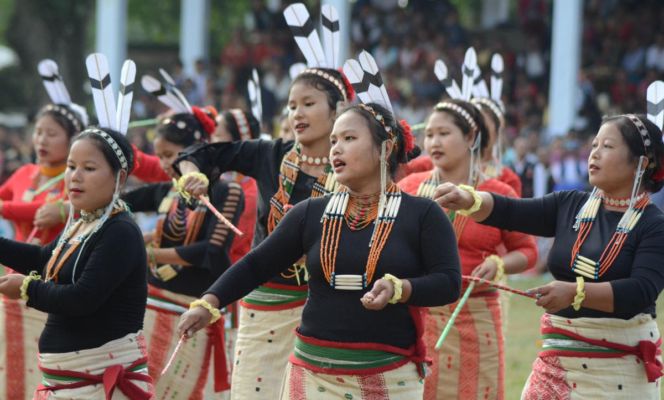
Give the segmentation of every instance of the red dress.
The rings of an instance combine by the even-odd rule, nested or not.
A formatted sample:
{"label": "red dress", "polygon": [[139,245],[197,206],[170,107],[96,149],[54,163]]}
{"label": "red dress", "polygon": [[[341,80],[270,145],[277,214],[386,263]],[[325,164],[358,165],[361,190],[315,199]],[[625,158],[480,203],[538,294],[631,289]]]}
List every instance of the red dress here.
{"label": "red dress", "polygon": [[[425,379],[424,399],[428,400],[444,398],[451,398],[500,400],[504,399],[504,361],[503,312],[498,293],[486,285],[476,285],[467,302],[461,310],[446,340],[439,351],[434,351],[434,345],[458,303],[441,307],[429,307],[425,325],[425,340],[428,355],[433,358],[432,373]],[[454,224],[458,237],[458,245],[462,274],[467,276],[490,255],[513,251],[519,251],[525,255],[528,261],[528,267],[532,267],[537,259],[536,243],[532,236],[479,224],[470,218],[458,216]],[[416,195],[421,184],[431,176],[431,171],[412,174],[398,183],[399,187],[407,193]],[[489,179],[479,185],[477,189],[511,197],[516,197],[513,189],[496,179]],[[463,281],[462,293],[467,286],[467,282]],[[458,225],[458,221],[463,221],[464,225]]]}
{"label": "red dress", "polygon": [[[0,198],[2,202],[2,208],[1,217],[11,221],[15,232],[15,240],[25,242],[34,228],[33,222],[38,209],[47,202],[54,202],[64,198],[64,179],[61,179],[48,188],[40,188],[36,185],[41,173],[37,164],[26,164],[13,173],[9,179],[0,187]],[[63,223],[41,231],[37,231],[35,238],[42,244],[46,244],[55,239],[63,228]],[[33,194],[41,189],[41,193]]]}

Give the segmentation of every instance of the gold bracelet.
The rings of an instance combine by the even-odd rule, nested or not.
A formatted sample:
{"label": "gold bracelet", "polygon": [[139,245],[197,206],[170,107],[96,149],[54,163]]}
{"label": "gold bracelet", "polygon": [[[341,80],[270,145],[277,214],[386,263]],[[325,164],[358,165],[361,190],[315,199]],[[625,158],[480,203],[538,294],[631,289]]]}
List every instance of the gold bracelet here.
{"label": "gold bracelet", "polygon": [[493,280],[494,282],[498,282],[502,280],[505,274],[505,263],[503,259],[499,256],[495,254],[492,254],[485,259],[487,260],[491,260],[496,263],[497,267],[496,273]]}
{"label": "gold bracelet", "polygon": [[203,299],[198,299],[190,303],[190,310],[199,306],[205,308],[212,316],[212,320],[211,318],[210,324],[212,324],[219,320],[221,316],[220,310],[213,307],[210,303]]}
{"label": "gold bracelet", "polygon": [[470,208],[463,210],[458,210],[457,213],[463,216],[468,216],[474,213],[479,210],[482,204],[482,199],[478,192],[472,186],[461,184],[463,185],[458,185],[458,188],[468,192],[473,196],[474,202]]}
{"label": "gold bracelet", "polygon": [[31,281],[41,280],[41,276],[36,273],[38,272],[34,271],[31,271],[23,280],[23,281],[20,287],[20,298],[23,300],[28,301],[29,297],[27,293],[28,287]]}
{"label": "gold bracelet", "polygon": [[577,283],[576,294],[573,301],[572,306],[575,311],[579,311],[583,302],[585,298],[584,282],[584,278],[580,276],[577,276],[576,281]]}
{"label": "gold bracelet", "polygon": [[393,295],[388,302],[391,304],[395,304],[398,303],[402,296],[403,290],[403,282],[396,277],[390,274],[385,274],[382,278],[392,282],[394,291]]}
{"label": "gold bracelet", "polygon": [[207,186],[209,186],[209,180],[206,175],[200,172],[190,172],[185,174],[178,179],[173,179],[173,185],[178,194],[182,197],[185,201],[190,202],[191,198],[191,194],[184,190],[184,185],[186,180],[191,177],[195,178],[203,182]]}

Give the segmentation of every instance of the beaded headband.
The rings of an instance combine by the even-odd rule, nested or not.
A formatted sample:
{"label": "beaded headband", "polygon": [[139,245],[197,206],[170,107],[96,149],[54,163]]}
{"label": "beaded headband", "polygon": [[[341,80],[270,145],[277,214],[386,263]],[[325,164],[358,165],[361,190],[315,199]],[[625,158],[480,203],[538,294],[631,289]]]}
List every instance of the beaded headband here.
{"label": "beaded headband", "polygon": [[384,129],[388,134],[390,140],[393,140],[395,136],[391,127],[386,125],[384,117],[380,113],[376,112],[373,108],[363,103],[358,103],[358,107],[370,113],[376,121],[378,121]]}
{"label": "beaded headband", "polygon": [[330,74],[320,69],[316,68],[308,68],[302,71],[300,75],[307,74],[311,74],[316,75],[328,81],[334,85],[339,91],[342,95],[344,101],[348,101],[348,95],[345,89],[344,83],[340,81]]}
{"label": "beaded headband", "polygon": [[473,98],[470,102],[476,105],[482,105],[487,107],[499,118],[503,118],[504,116],[504,112],[498,103],[492,100],[490,100],[486,98]]}
{"label": "beaded headband", "polygon": [[453,112],[461,116],[470,126],[473,131],[479,130],[477,124],[468,112],[464,109],[456,104],[448,102],[440,102],[434,106],[434,110],[439,111],[448,110]]}
{"label": "beaded headband", "polygon": [[643,123],[636,115],[632,114],[624,114],[635,126],[639,132],[644,147],[644,151],[648,159],[649,163],[647,168],[650,169],[654,168],[656,166],[652,150],[651,145],[652,144],[650,136],[647,129]]}
{"label": "beaded headband", "polygon": [[107,133],[99,129],[95,128],[90,128],[81,133],[89,133],[94,134],[102,138],[110,147],[115,154],[123,170],[128,171],[128,163],[127,159],[122,150],[116,141]]}
{"label": "beaded headband", "polygon": [[251,139],[250,130],[248,122],[246,117],[243,111],[238,109],[232,109],[228,110],[235,121],[239,131],[240,135],[240,139],[243,141]]}
{"label": "beaded headband", "polygon": [[45,111],[50,111],[55,112],[63,116],[72,123],[77,132],[80,132],[83,128],[81,120],[67,107],[55,104],[50,104],[44,107]]}

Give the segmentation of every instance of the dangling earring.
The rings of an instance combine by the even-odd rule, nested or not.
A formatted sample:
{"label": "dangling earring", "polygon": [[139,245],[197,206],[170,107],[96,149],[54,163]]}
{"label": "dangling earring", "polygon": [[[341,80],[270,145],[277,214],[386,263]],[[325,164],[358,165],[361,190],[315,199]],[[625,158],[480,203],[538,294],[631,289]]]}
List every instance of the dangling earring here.
{"label": "dangling earring", "polygon": [[468,180],[468,184],[474,187],[477,182],[479,175],[479,163],[481,158],[479,152],[481,145],[481,136],[478,130],[473,144],[470,148],[470,168]]}

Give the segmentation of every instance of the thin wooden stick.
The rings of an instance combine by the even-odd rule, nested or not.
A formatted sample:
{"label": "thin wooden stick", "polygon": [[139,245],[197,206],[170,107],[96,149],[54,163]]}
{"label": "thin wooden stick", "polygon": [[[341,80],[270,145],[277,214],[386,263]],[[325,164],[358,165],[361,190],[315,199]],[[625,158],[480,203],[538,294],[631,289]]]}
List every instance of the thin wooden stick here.
{"label": "thin wooden stick", "polygon": [[530,298],[536,298],[536,293],[530,293],[517,289],[516,289],[487,280],[472,276],[462,275],[462,279],[473,282],[476,282],[489,285],[495,288],[506,291],[523,296]]}
{"label": "thin wooden stick", "polygon": [[232,230],[239,236],[243,236],[243,232],[233,225],[231,221],[230,221],[222,214],[212,205],[207,197],[203,195],[197,197],[220,221],[226,225]]}
{"label": "thin wooden stick", "polygon": [[174,360],[182,345],[186,339],[186,335],[182,335],[168,360],[168,361],[161,372],[161,376],[163,376],[167,371],[170,367]]}
{"label": "thin wooden stick", "polygon": [[458,302],[456,307],[443,331],[440,336],[435,346],[436,350],[440,349],[445,339],[452,327],[456,318],[467,301],[474,287],[475,283],[474,281],[471,281],[460,301]]}
{"label": "thin wooden stick", "polygon": [[30,233],[26,240],[26,243],[31,243],[35,237],[38,232],[38,228],[36,227],[34,227]]}

